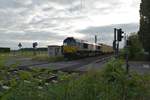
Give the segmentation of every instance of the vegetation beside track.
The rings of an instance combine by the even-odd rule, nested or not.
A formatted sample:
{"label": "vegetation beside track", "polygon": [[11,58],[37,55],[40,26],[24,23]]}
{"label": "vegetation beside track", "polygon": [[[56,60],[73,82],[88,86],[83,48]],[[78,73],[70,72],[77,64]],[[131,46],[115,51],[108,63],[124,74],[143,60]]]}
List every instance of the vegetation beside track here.
{"label": "vegetation beside track", "polygon": [[144,49],[141,42],[140,41],[139,37],[137,33],[131,33],[131,34],[128,39],[128,49],[126,48],[122,49],[120,54],[121,58],[125,58],[125,55],[128,51],[129,59],[129,60],[134,61],[144,61],[149,60],[148,57],[149,56],[145,54]]}
{"label": "vegetation beside track", "polygon": [[114,59],[107,63],[102,71],[90,71],[82,75],[81,75],[77,73],[67,74],[69,73],[60,72],[56,73],[50,70],[46,69],[34,68],[30,70],[18,70],[17,71],[15,67],[7,67],[1,66],[0,69],[0,99],[3,100],[148,100],[150,97],[150,75],[140,75],[134,72],[127,74],[124,68],[123,67],[123,61],[119,60],[114,60]]}

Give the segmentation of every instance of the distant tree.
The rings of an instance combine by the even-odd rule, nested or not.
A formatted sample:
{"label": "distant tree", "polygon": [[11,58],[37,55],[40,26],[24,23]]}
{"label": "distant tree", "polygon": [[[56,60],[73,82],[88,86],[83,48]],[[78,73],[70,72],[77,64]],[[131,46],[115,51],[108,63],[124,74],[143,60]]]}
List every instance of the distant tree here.
{"label": "distant tree", "polygon": [[140,28],[139,35],[140,39],[142,42],[143,48],[144,46],[145,51],[149,52],[150,55],[150,0],[142,0],[140,8]]}

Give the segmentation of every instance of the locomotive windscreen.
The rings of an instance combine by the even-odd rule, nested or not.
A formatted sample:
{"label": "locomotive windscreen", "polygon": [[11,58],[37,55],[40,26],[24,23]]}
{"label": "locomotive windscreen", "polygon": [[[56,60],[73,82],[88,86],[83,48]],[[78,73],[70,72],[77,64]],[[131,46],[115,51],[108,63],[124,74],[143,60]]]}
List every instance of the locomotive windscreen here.
{"label": "locomotive windscreen", "polygon": [[65,39],[63,44],[65,45],[74,46],[76,43],[75,39],[71,38],[66,38],[68,39]]}

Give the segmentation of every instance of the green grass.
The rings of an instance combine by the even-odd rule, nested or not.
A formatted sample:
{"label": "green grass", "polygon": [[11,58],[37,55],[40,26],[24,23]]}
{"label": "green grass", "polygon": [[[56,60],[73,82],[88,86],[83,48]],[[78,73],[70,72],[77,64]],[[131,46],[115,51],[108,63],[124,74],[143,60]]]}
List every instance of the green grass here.
{"label": "green grass", "polygon": [[5,62],[8,58],[14,58],[12,57],[17,58],[25,58],[23,57],[27,58],[25,57],[29,58],[32,58],[32,60],[39,61],[55,62],[64,61],[65,60],[63,56],[49,57],[46,51],[37,51],[37,53],[35,56],[32,51],[16,51],[18,52],[13,53],[15,52],[7,53],[1,53],[0,56],[0,64],[4,64]]}
{"label": "green grass", "polygon": [[[10,73],[8,68],[6,68],[2,69],[3,75],[0,72],[0,76],[3,76],[1,80],[0,81],[0,85],[11,87],[9,89],[5,87],[7,89],[0,89],[0,99],[3,100],[149,100],[150,96],[150,75],[140,75],[134,72],[131,72],[129,76],[123,67],[122,67],[124,62],[120,60],[116,60],[114,59],[107,63],[102,71],[89,71],[89,72],[82,75],[75,73],[70,74],[62,72],[54,73],[52,71],[45,69],[35,68],[29,71],[18,71],[14,74]],[[57,78],[52,80],[49,79],[53,76],[57,76]]]}
{"label": "green grass", "polygon": [[[9,53],[13,56],[22,57],[31,57],[35,56],[33,52],[34,51],[15,51],[17,52],[13,52]],[[49,54],[45,51],[36,51],[36,55],[43,56],[47,56]]]}
{"label": "green grass", "polygon": [[[35,56],[33,52],[34,51],[12,51],[9,53],[0,53],[0,56],[4,56],[5,58],[5,56],[10,57],[31,57]],[[36,55],[41,56],[47,56],[48,55],[47,51],[36,51]]]}
{"label": "green grass", "polygon": [[0,56],[0,63],[6,63],[3,61],[6,61],[6,58],[11,58],[9,57],[14,58],[12,57],[17,58],[22,58],[27,57],[28,58],[32,58],[32,60],[38,61],[42,61],[53,62],[64,61],[65,60],[63,56],[51,57],[49,57],[46,51],[39,51],[35,52],[38,54],[34,55],[32,51],[16,51],[18,52],[13,53],[15,52],[7,53],[1,53]]}
{"label": "green grass", "polygon": [[91,72],[88,73],[82,76],[80,76],[80,78],[76,80],[71,80],[70,82],[62,84],[62,83],[54,85],[49,88],[53,93],[52,98],[52,100],[148,100],[150,96],[150,75],[139,75],[135,73],[131,73],[130,75],[127,75],[125,70],[121,67],[122,63],[122,61],[116,61],[114,60],[112,61],[106,65],[106,67],[103,71]]}
{"label": "green grass", "polygon": [[4,66],[4,65],[9,57],[9,54],[7,53],[0,53],[0,66]]}

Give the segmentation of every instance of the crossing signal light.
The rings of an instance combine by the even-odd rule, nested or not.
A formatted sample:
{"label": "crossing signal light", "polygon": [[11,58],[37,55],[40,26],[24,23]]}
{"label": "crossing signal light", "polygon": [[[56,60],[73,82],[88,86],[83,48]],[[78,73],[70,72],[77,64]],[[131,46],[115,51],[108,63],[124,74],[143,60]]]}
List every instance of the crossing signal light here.
{"label": "crossing signal light", "polygon": [[118,41],[122,41],[124,31],[123,33],[122,29],[118,29],[117,31],[118,35],[118,37],[117,35],[118,39],[117,37]]}

